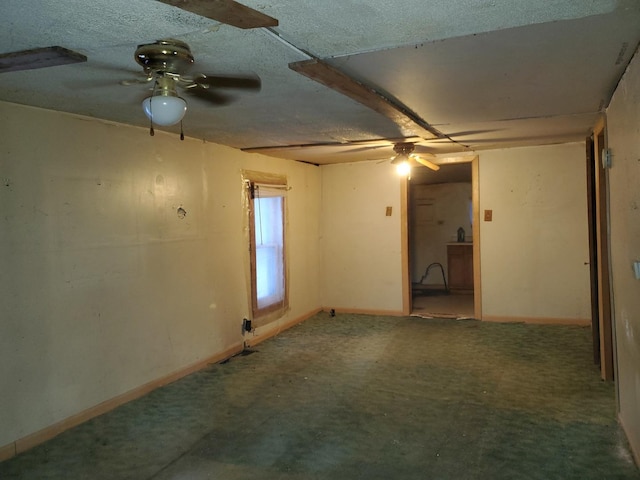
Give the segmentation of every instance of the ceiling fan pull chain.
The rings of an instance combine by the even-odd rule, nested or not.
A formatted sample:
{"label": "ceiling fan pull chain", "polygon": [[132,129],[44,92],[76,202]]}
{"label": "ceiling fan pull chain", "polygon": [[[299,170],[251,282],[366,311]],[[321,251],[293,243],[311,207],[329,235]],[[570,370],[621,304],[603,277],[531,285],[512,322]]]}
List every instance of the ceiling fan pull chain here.
{"label": "ceiling fan pull chain", "polygon": [[181,119],[180,124],[180,140],[183,141],[185,141],[184,140],[183,123]]}
{"label": "ceiling fan pull chain", "polygon": [[[150,116],[149,114],[150,128],[150,136],[154,136],[155,134],[153,126],[152,113],[152,101],[150,101],[149,104],[149,110]],[[155,87],[154,85],[154,89],[155,91]]]}

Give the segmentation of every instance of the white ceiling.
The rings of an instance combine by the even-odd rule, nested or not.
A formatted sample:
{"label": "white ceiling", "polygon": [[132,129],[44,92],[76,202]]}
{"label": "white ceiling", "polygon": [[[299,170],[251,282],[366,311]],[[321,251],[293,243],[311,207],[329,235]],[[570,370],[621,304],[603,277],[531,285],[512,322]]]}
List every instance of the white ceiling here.
{"label": "white ceiling", "polygon": [[[273,149],[270,154],[319,164],[385,158],[393,154],[388,143],[376,143],[377,149],[364,148],[368,140],[413,137],[418,133],[345,96],[288,68],[290,63],[317,57],[407,108],[450,138],[419,142],[418,151],[443,154],[471,150],[583,140],[603,110],[640,41],[640,0],[339,0],[240,0],[244,4],[279,20],[277,28],[244,30],[216,22],[153,0],[59,0],[4,0],[0,34],[0,53],[57,45],[85,54],[88,62],[19,72],[0,73],[0,100],[79,114],[142,127],[149,127],[139,102],[149,94],[147,85],[122,86],[119,81],[136,77],[142,71],[132,57],[137,45],[163,38],[177,38],[189,43],[196,59],[196,72],[228,74],[256,73],[263,79],[261,92],[240,94],[233,104],[215,107],[190,97],[184,123],[185,135],[238,148],[269,147],[319,143],[343,143],[337,146]],[[178,132],[180,127],[167,127],[167,131]]]}

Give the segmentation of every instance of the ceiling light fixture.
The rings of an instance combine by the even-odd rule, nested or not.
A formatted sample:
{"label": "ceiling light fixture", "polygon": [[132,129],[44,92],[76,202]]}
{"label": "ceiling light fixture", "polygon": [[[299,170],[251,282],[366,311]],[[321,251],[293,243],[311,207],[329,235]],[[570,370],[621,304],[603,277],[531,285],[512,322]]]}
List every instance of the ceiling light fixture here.
{"label": "ceiling light fixture", "polygon": [[157,78],[154,88],[152,96],[145,98],[142,103],[143,111],[152,123],[163,126],[168,126],[176,124],[182,120],[186,112],[187,108],[185,100],[178,96],[175,85],[177,81],[177,76],[175,79],[170,75],[165,75]]}
{"label": "ceiling light fixture", "polygon": [[397,155],[391,160],[391,164],[396,166],[396,171],[398,175],[403,176],[409,176],[411,172],[410,156],[414,149],[414,145],[411,143],[399,143],[394,146],[394,151]]}
{"label": "ceiling light fixture", "polygon": [[435,171],[437,171],[440,167],[429,160],[421,156],[414,153],[415,145],[413,142],[402,142],[400,143],[396,143],[393,147],[393,151],[397,154],[391,159],[391,164],[396,166],[396,170],[399,175],[409,176],[412,167],[416,162],[420,165],[425,166]]}
{"label": "ceiling light fixture", "polygon": [[403,176],[409,176],[411,172],[411,166],[409,160],[409,156],[401,154],[394,158],[392,163],[396,165],[396,171],[398,175]]}
{"label": "ceiling light fixture", "polygon": [[173,95],[162,92],[154,95],[143,100],[142,105],[144,112],[151,122],[163,126],[168,126],[176,124],[182,120],[186,112],[187,107],[185,100],[178,96],[174,93]]}

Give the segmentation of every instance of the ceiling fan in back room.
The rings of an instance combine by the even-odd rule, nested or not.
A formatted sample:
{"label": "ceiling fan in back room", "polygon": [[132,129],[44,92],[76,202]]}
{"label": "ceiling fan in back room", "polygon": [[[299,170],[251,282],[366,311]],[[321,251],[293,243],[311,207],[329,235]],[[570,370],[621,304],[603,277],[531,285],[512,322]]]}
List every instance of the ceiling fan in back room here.
{"label": "ceiling fan in back room", "polygon": [[[455,144],[457,150],[465,151],[469,147],[458,142],[426,121],[396,98],[364,79],[355,78],[331,64],[296,46],[273,29],[268,29],[288,45],[311,58],[307,60],[289,63],[290,69],[356,101],[393,121],[405,136],[393,139],[389,138],[381,140],[346,140],[339,142],[323,142],[303,144],[247,147],[241,150],[248,152],[264,153],[283,158],[290,158],[316,164],[327,163],[321,160],[322,153],[332,151],[332,155],[341,153],[352,154],[356,151],[352,147],[358,146],[357,150],[365,150],[384,147],[392,148],[394,155],[391,159],[392,163],[398,165],[402,175],[408,175],[411,166],[425,166],[437,171],[440,167],[430,160],[436,157],[430,152],[434,148],[427,148],[427,153],[415,154],[416,144],[426,142],[433,146],[444,143]],[[359,160],[365,160],[360,156]]]}
{"label": "ceiling fan in back room", "polygon": [[[423,166],[435,171],[439,170],[440,166],[434,162],[437,156],[427,152],[417,152],[418,148],[422,150],[429,147],[421,147],[422,138],[413,136],[395,139],[359,140],[353,141],[274,146],[256,147],[243,148],[242,151],[253,153],[259,153],[293,159],[304,157],[306,151],[317,151],[330,150],[336,155],[343,155],[353,161],[364,160],[377,160],[388,161],[395,166],[400,175],[409,175],[412,167]],[[376,151],[384,151],[385,156],[375,156]]]}
{"label": "ceiling fan in back room", "polygon": [[[423,166],[435,171],[439,170],[440,166],[427,159],[424,155],[420,155],[413,153],[415,149],[415,144],[410,142],[402,142],[394,144],[393,149],[396,154],[390,161],[392,165],[396,166],[397,171],[400,175],[407,176],[410,174],[414,161],[418,166]],[[428,156],[435,158],[432,154]]]}

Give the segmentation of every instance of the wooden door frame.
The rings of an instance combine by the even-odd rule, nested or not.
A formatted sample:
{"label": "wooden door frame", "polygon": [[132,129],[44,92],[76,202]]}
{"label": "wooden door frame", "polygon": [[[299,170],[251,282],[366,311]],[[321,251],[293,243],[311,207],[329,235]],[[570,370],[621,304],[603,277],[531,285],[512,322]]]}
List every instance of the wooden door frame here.
{"label": "wooden door frame", "polygon": [[472,204],[473,226],[472,232],[473,242],[474,302],[474,318],[478,320],[482,320],[482,299],[481,276],[481,243],[480,230],[481,226],[480,205],[479,172],[479,156],[476,155],[471,162],[472,166]]}
{"label": "wooden door frame", "polygon": [[[472,178],[472,204],[473,226],[472,232],[473,240],[474,298],[474,318],[482,320],[482,303],[480,265],[480,220],[479,173],[479,158],[476,154],[471,160]],[[402,315],[410,315],[412,310],[411,276],[409,242],[409,217],[408,213],[409,195],[409,181],[407,177],[403,177],[400,184],[401,210],[401,231],[402,295]]]}
{"label": "wooden door frame", "polygon": [[402,176],[400,185],[401,207],[401,237],[402,289],[402,314],[406,316],[410,315],[412,310],[411,270],[410,267],[409,242],[409,218],[408,213],[409,197],[409,180],[407,176]]}
{"label": "wooden door frame", "polygon": [[589,248],[590,288],[591,317],[592,347],[594,364],[600,366],[601,362],[600,341],[599,307],[598,283],[599,285],[597,248],[596,213],[596,197],[595,193],[596,171],[596,161],[593,138],[591,136],[586,138],[585,152],[586,156],[587,207],[588,218]]}
{"label": "wooden door frame", "polygon": [[597,295],[600,354],[600,364],[601,376],[603,380],[614,380],[614,356],[610,265],[608,205],[608,177],[607,170],[603,164],[603,149],[607,149],[606,140],[606,126],[605,121],[603,117],[593,129],[593,167],[595,171],[593,190],[594,197],[595,243],[595,253],[597,273],[597,286],[596,291],[592,291],[592,295]]}

